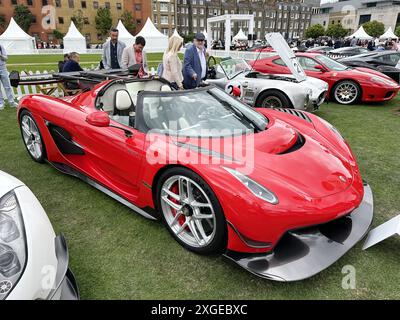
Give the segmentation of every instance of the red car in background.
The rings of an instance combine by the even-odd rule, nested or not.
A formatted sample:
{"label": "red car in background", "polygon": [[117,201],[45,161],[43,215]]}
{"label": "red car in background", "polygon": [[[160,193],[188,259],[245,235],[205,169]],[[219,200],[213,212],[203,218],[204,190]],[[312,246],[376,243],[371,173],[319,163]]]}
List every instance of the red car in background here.
{"label": "red car in background", "polygon": [[[348,67],[324,55],[316,53],[297,53],[298,60],[308,76],[314,77],[326,81],[329,85],[328,98],[342,104],[351,104],[359,101],[368,102],[380,102],[390,100],[396,96],[400,88],[399,84],[394,81],[389,77],[377,71],[366,68],[354,68]],[[271,55],[270,57],[250,62],[254,69],[262,73],[283,74],[287,74],[291,73],[282,60],[278,55]]]}

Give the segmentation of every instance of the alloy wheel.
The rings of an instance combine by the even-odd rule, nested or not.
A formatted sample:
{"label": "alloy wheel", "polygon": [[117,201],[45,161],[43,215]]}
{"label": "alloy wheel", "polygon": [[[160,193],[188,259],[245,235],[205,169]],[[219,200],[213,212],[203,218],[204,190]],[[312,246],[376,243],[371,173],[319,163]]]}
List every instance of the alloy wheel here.
{"label": "alloy wheel", "polygon": [[211,243],[216,233],[216,218],[213,206],[209,198],[201,186],[191,179],[185,176],[179,175],[174,175],[167,179],[162,186],[160,195],[161,199],[161,206],[162,212],[169,227],[176,236],[182,241],[189,246],[197,248],[205,247]]}
{"label": "alloy wheel", "polygon": [[32,157],[38,160],[42,157],[43,151],[43,146],[38,127],[33,119],[28,115],[23,115],[21,121],[21,125],[23,136],[24,142],[28,150]]}
{"label": "alloy wheel", "polygon": [[283,107],[281,100],[277,97],[273,96],[270,96],[263,100],[262,107],[265,108],[279,108]]}
{"label": "alloy wheel", "polygon": [[335,90],[335,98],[339,103],[344,104],[350,104],[354,102],[357,99],[358,95],[358,89],[357,85],[351,82],[346,81],[339,84],[338,85]]}

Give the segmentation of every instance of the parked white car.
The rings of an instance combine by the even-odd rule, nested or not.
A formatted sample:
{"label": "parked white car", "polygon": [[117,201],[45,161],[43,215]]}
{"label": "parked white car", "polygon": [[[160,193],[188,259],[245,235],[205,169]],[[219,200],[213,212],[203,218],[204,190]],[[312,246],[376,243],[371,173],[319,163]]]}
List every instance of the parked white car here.
{"label": "parked white car", "polygon": [[68,266],[69,257],[65,239],[62,235],[56,236],[52,226],[43,208],[30,189],[17,179],[0,170],[0,300],[12,300],[61,299],[70,300],[79,299],[78,289],[73,275]]}

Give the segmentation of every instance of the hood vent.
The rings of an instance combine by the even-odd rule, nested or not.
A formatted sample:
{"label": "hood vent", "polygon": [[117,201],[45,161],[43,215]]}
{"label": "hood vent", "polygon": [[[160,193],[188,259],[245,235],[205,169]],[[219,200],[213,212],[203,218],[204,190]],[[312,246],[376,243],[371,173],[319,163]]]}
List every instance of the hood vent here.
{"label": "hood vent", "polygon": [[299,133],[297,133],[297,139],[295,143],[291,147],[284,151],[280,153],[277,154],[281,155],[291,153],[296,151],[300,149],[305,143],[305,137],[303,136]]}
{"label": "hood vent", "polygon": [[312,120],[304,113],[295,109],[283,108],[275,108],[274,110],[287,113],[300,118],[308,122],[312,123]]}

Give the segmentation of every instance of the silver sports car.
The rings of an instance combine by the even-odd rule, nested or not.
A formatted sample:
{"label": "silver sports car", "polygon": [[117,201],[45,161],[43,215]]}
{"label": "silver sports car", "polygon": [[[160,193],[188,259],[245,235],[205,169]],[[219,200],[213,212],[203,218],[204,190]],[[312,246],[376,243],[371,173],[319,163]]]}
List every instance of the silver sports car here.
{"label": "silver sports car", "polygon": [[254,71],[250,65],[243,59],[229,59],[212,66],[211,77],[205,81],[209,84],[213,84],[224,89],[229,93],[240,97],[241,100],[254,107],[279,108],[285,107],[309,111],[313,111],[317,110],[324,100],[328,89],[328,84],[321,80],[309,77],[302,81],[296,80],[295,76],[287,75],[280,75],[264,74]]}

